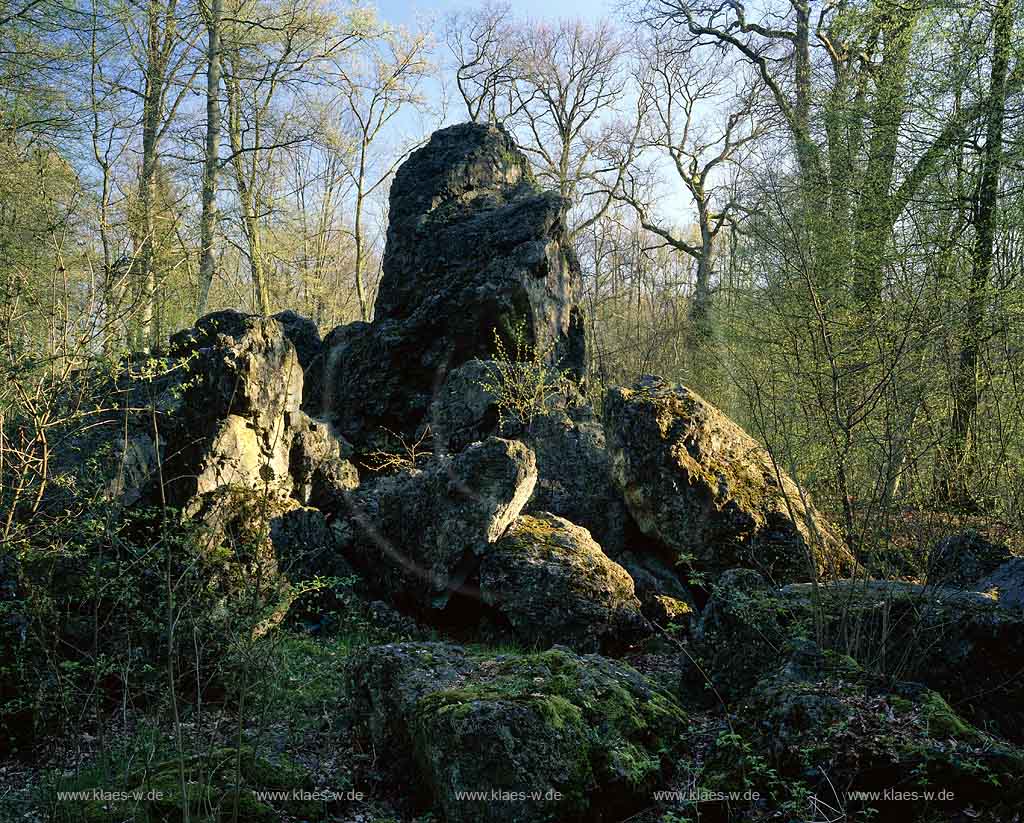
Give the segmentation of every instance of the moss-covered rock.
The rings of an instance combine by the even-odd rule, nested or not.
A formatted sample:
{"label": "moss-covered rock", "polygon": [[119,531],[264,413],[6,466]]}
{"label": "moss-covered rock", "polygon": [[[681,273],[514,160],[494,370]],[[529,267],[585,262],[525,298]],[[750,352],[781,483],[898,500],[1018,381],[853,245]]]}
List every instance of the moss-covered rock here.
{"label": "moss-covered rock", "polygon": [[438,455],[423,468],[385,477],[349,493],[333,524],[340,551],[371,584],[396,605],[427,611],[443,609],[457,590],[477,572],[481,557],[521,512],[536,483],[536,464],[533,452],[521,442],[491,437],[452,457]]}
{"label": "moss-covered rock", "polygon": [[696,569],[714,576],[732,567],[756,568],[777,583],[848,574],[856,564],[829,521],[813,507],[791,478],[777,468],[768,452],[740,427],[691,390],[647,376],[630,388],[611,388],[604,398],[604,425],[612,473],[639,528]]}
{"label": "moss-covered rock", "polygon": [[789,637],[804,630],[799,621],[807,619],[800,609],[794,608],[758,573],[749,569],[734,569],[723,573],[712,589],[712,594],[693,633],[692,645],[704,672],[717,694],[728,701],[740,697],[777,664],[779,651]]}
{"label": "moss-covered rock", "polygon": [[409,723],[419,699],[432,692],[449,687],[465,679],[476,665],[462,648],[450,644],[435,642],[410,642],[374,646],[353,655],[347,668],[346,683],[353,715],[378,752],[395,751],[408,753],[411,745]]}
{"label": "moss-covered rock", "polygon": [[905,678],[919,681],[943,695],[971,722],[1019,742],[1024,741],[1024,613],[979,593],[890,581],[838,581],[812,590],[809,585],[791,585],[782,589],[784,613],[802,613],[804,625],[817,615],[824,644],[848,652],[866,665]]}
{"label": "moss-covered rock", "polygon": [[641,614],[632,579],[624,569],[606,556],[587,530],[547,512],[520,516],[483,558],[480,569],[480,589],[483,600],[498,610],[509,622],[517,639],[528,646],[548,647],[559,643],[581,651],[596,651],[602,648],[623,647],[646,633],[647,625]]}
{"label": "moss-covered rock", "polygon": [[[402,644],[367,651],[356,665],[351,680],[364,695],[401,693],[398,699],[386,697],[359,712],[363,729],[371,738],[391,743],[386,756],[401,759],[411,750],[404,743],[409,738],[422,783],[451,823],[463,821],[559,821],[616,819],[645,803],[682,745],[687,716],[675,701],[627,665],[595,655],[582,656],[560,646],[538,654],[468,655],[449,646]],[[417,659],[422,661],[421,671],[415,672]]]}
{"label": "moss-covered rock", "polygon": [[[732,731],[718,740],[704,778],[708,785],[737,786],[748,780],[751,769],[770,781],[776,805],[811,792],[824,799],[842,798],[849,813],[859,809],[849,792],[951,790],[958,808],[980,805],[1014,807],[1024,799],[1018,776],[1024,772],[1024,754],[1013,746],[982,733],[958,716],[940,695],[918,684],[890,681],[862,670],[850,657],[822,651],[808,640],[787,645],[785,663],[759,682],[742,705]],[[884,797],[864,806],[884,807]]]}

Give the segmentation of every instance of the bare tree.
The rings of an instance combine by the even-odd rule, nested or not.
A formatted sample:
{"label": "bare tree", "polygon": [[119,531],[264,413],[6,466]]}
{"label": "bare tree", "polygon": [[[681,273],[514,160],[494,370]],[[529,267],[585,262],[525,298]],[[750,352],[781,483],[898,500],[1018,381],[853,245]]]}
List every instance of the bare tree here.
{"label": "bare tree", "polygon": [[[725,60],[721,52],[679,47],[664,37],[655,35],[642,48],[637,75],[642,110],[640,135],[622,155],[626,169],[613,196],[635,209],[642,227],[666,245],[692,259],[696,271],[689,312],[691,348],[696,355],[712,338],[711,306],[717,242],[724,229],[735,229],[744,211],[734,195],[733,175],[743,162],[748,146],[766,132],[766,123],[757,117],[763,86],[755,79],[743,79],[742,68]],[[693,204],[695,231],[689,234],[680,218],[658,214],[656,190],[650,182],[664,172],[665,160]]]}
{"label": "bare tree", "polygon": [[[869,318],[881,299],[884,267],[894,227],[923,184],[984,110],[980,103],[953,110],[918,111],[915,122],[908,119],[911,103],[912,44],[922,36],[925,4],[879,0],[867,4],[823,3],[816,12],[806,0],[781,0],[754,7],[737,1],[721,4],[695,0],[649,0],[643,16],[654,25],[727,50],[749,63],[762,79],[789,134],[799,171],[804,220],[810,228],[817,275],[833,295],[847,285]],[[1020,86],[1023,75],[1011,79],[1010,85]]]}
{"label": "bare tree", "polygon": [[427,31],[409,32],[379,24],[365,38],[361,47],[336,66],[341,89],[335,104],[342,122],[342,130],[351,134],[355,151],[343,153],[340,158],[353,187],[354,206],[352,235],[355,249],[354,277],[362,320],[369,320],[373,299],[366,281],[366,265],[369,241],[366,226],[367,203],[389,180],[397,167],[415,146],[413,142],[385,157],[380,145],[388,134],[388,127],[400,112],[425,105],[421,85],[430,68],[428,57],[430,41]]}
{"label": "bare tree", "polygon": [[539,178],[576,206],[578,217],[569,228],[573,236],[601,217],[612,202],[610,191],[614,189],[602,176],[620,174],[621,167],[608,161],[607,143],[613,133],[607,127],[625,93],[627,78],[622,69],[626,50],[623,37],[607,21],[591,26],[578,20],[521,27],[515,45],[517,63],[512,122],[522,148],[530,155]]}
{"label": "bare tree", "polygon": [[135,261],[139,314],[134,347],[144,351],[157,344],[154,320],[157,278],[154,241],[157,228],[155,219],[161,146],[199,70],[199,63],[193,59],[195,46],[201,31],[194,18],[174,0],[147,0],[140,14],[134,14],[129,10],[123,18],[123,28],[136,68],[136,83],[132,90],[142,102],[141,141],[141,168],[138,181],[140,214],[139,243]]}
{"label": "bare tree", "polygon": [[218,153],[222,135],[220,97],[221,75],[221,47],[220,43],[223,14],[223,0],[210,0],[208,18],[206,22],[208,34],[206,108],[206,128],[200,238],[199,293],[197,303],[197,314],[201,315],[205,313],[214,274],[214,236],[216,217],[217,178],[220,165]]}
{"label": "bare tree", "polygon": [[263,223],[268,213],[268,193],[274,161],[280,151],[309,141],[313,134],[293,99],[284,100],[286,90],[293,97],[300,86],[320,80],[312,71],[357,38],[347,27],[338,28],[334,19],[306,0],[287,0],[272,10],[244,2],[233,13],[233,20],[224,45],[224,69],[228,116],[227,131],[230,144],[230,161],[238,198],[239,220],[244,238],[255,307],[260,313],[270,314],[271,304],[263,238]]}
{"label": "bare tree", "polygon": [[515,32],[509,3],[488,3],[476,8],[452,13],[445,20],[445,42],[454,62],[455,81],[470,120],[475,123],[482,119],[495,123],[504,117],[499,111],[516,77],[517,60],[514,46]]}

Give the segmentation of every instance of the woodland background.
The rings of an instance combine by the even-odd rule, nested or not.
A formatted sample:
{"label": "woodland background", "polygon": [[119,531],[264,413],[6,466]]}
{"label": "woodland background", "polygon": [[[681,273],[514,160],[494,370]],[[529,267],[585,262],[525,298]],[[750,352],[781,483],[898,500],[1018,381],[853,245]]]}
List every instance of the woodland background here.
{"label": "woodland background", "polygon": [[508,5],[481,5],[400,28],[370,8],[324,0],[3,0],[0,11],[0,424],[0,476],[1,537],[11,542],[54,460],[47,432],[68,421],[55,384],[132,351],[158,353],[169,333],[222,306],[268,314],[288,307],[313,318],[325,333],[338,324],[371,317],[385,236],[387,189],[395,168],[441,124],[466,120],[502,122],[529,155],[538,179],[575,203],[568,221],[582,266],[593,396],[640,373],[657,373],[696,388],[763,440],[843,526],[849,542],[906,571],[895,545],[909,511],[1019,526],[1024,483],[1022,208],[1024,125],[1017,0],[768,0],[755,4],[653,0],[616,8],[601,22],[523,19]]}

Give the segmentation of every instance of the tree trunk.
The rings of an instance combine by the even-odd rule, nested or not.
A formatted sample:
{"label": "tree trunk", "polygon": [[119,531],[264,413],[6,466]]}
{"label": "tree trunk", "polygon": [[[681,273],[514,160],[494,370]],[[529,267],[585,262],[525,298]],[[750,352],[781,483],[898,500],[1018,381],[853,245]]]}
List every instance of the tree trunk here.
{"label": "tree trunk", "polygon": [[216,204],[217,178],[219,163],[218,153],[221,131],[221,113],[219,101],[219,92],[221,77],[220,32],[223,9],[223,0],[211,0],[208,41],[207,88],[206,113],[207,122],[202,197],[202,210],[200,230],[199,292],[197,302],[197,315],[205,314],[214,273],[214,251],[213,246],[216,221]]}
{"label": "tree trunk", "polygon": [[1014,20],[1014,0],[999,0],[994,12],[992,62],[986,116],[986,140],[981,156],[981,174],[975,207],[976,233],[965,313],[965,322],[954,384],[950,447],[945,467],[947,502],[973,507],[969,469],[973,421],[980,401],[978,369],[985,322],[984,318],[993,261],[999,202],[999,187],[1003,150],[1003,133],[1006,110],[1008,68]]}
{"label": "tree trunk", "polygon": [[241,92],[236,73],[232,70],[226,82],[228,106],[228,131],[232,154],[232,164],[234,168],[243,228],[247,241],[255,307],[258,313],[265,315],[270,313],[269,296],[264,272],[261,240],[255,201],[246,174],[241,126]]}

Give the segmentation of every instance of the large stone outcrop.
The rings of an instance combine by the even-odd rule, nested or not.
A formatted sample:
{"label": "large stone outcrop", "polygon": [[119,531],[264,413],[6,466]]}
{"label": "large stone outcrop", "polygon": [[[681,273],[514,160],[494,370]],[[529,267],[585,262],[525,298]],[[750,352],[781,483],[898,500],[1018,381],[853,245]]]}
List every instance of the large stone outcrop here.
{"label": "large stone outcrop", "polygon": [[621,820],[650,802],[650,791],[662,782],[680,752],[687,725],[685,711],[670,697],[629,666],[595,655],[578,655],[560,647],[535,655],[468,655],[465,651],[445,644],[398,644],[369,649],[355,657],[349,668],[350,693],[358,730],[374,741],[377,754],[407,776],[414,766],[418,784],[426,789],[451,823],[540,823]]}
{"label": "large stone outcrop", "polygon": [[184,510],[202,510],[207,496],[224,488],[257,490],[284,498],[292,495],[307,505],[339,486],[353,487],[359,483],[355,467],[346,460],[352,450],[326,423],[312,419],[300,410],[305,375],[292,338],[304,346],[307,357],[320,341],[312,322],[290,311],[266,318],[225,309],[200,318],[193,327],[175,333],[164,357],[127,358],[113,374],[90,374],[91,425],[68,440],[61,472],[80,475],[84,482],[104,482],[108,498],[120,505],[167,502]]}
{"label": "large stone outcrop", "polygon": [[552,514],[542,513],[519,517],[483,558],[480,569],[480,590],[483,601],[498,610],[511,626],[516,639],[525,645],[546,647],[559,643],[581,651],[593,651],[624,646],[644,634],[646,627],[631,577],[622,567],[608,558],[586,530]]}
{"label": "large stone outcrop", "polygon": [[354,323],[335,330],[325,339],[323,354],[313,366],[304,407],[314,415],[328,418],[357,446],[381,437],[383,428],[407,437],[416,431],[446,373],[475,357],[485,358],[493,354],[495,331],[509,338],[521,324],[528,343],[549,350],[551,364],[580,374],[584,363],[583,323],[576,301],[579,285],[579,266],[566,238],[565,203],[558,194],[542,191],[532,179],[526,159],[503,128],[480,124],[465,124],[439,130],[399,168],[391,188],[388,234],[373,323]]}
{"label": "large stone outcrop", "polygon": [[276,489],[287,495],[292,487],[288,461],[293,438],[287,419],[299,413],[304,376],[294,348],[278,321],[232,312],[218,312],[200,319],[195,327],[172,337],[172,353],[177,358],[174,369],[180,372],[183,382],[168,389],[161,405],[164,412],[160,433],[165,442],[162,472],[168,502],[180,505],[225,486]]}
{"label": "large stone outcrop", "polygon": [[553,386],[535,415],[528,422],[510,419],[500,420],[497,392],[503,384],[502,369],[493,361],[472,360],[448,374],[432,402],[428,419],[436,451],[457,452],[470,443],[493,434],[520,439],[532,448],[537,458],[538,480],[534,493],[526,507],[526,512],[550,512],[587,529],[607,554],[615,558],[623,549],[625,527],[628,517],[621,495],[612,482],[603,428],[590,405],[567,381]]}
{"label": "large stone outcrop", "polygon": [[736,424],[694,392],[653,377],[643,377],[631,388],[611,388],[604,398],[604,425],[612,474],[639,529],[675,554],[676,558],[713,577],[732,567],[755,568],[779,583],[849,573],[856,564],[826,518],[817,512],[794,482],[775,466],[767,451]]}
{"label": "large stone outcrop", "polygon": [[535,455],[521,442],[490,438],[453,457],[436,457],[421,470],[412,470],[383,478],[342,495],[334,528],[342,552],[352,564],[396,604],[422,609],[444,609],[451,595],[477,573],[482,555],[520,514],[536,483]]}
{"label": "large stone outcrop", "polygon": [[798,780],[826,802],[840,797],[846,815],[862,811],[856,792],[875,793],[875,810],[881,820],[906,819],[906,796],[932,788],[945,788],[957,805],[1006,810],[1018,807],[1024,795],[1017,778],[1024,766],[1024,754],[1018,748],[985,734],[964,721],[941,696],[919,684],[898,681],[866,671],[848,656],[823,651],[810,641],[798,641],[779,649],[780,661],[775,662],[756,685],[730,725],[732,734],[719,737],[707,758],[704,778],[708,785],[735,785],[743,779],[745,746],[763,754],[782,779],[777,784],[786,788]]}

